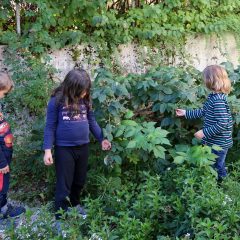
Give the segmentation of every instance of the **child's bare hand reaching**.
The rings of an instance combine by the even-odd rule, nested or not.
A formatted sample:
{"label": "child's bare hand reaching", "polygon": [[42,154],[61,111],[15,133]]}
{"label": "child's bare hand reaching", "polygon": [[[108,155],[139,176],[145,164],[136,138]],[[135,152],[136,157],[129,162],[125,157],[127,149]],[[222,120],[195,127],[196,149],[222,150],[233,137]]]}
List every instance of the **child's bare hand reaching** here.
{"label": "child's bare hand reaching", "polygon": [[9,172],[10,172],[9,165],[8,165],[5,167],[0,169],[0,173],[5,174]]}
{"label": "child's bare hand reaching", "polygon": [[185,116],[186,114],[186,110],[182,109],[176,109],[176,115],[179,117]]}
{"label": "child's bare hand reaching", "polygon": [[44,164],[48,166],[53,164],[53,159],[52,154],[50,149],[46,149],[45,151],[44,158]]}
{"label": "child's bare hand reaching", "polygon": [[104,140],[103,140],[101,144],[102,146],[102,150],[110,150],[111,148],[111,143],[106,139]]}
{"label": "child's bare hand reaching", "polygon": [[196,138],[201,140],[204,136],[203,130],[198,130],[200,131],[197,131],[194,135]]}

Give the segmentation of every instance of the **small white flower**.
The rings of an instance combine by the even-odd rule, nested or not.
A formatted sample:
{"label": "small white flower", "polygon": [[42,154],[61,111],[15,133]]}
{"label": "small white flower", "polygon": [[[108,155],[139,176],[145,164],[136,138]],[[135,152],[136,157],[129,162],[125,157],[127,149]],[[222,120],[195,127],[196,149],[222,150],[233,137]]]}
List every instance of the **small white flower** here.
{"label": "small white flower", "polygon": [[225,200],[229,202],[232,202],[232,199],[227,195],[225,195]]}
{"label": "small white flower", "polygon": [[105,156],[104,160],[104,164],[107,165],[108,165],[109,161],[108,159],[108,155],[106,156]]}
{"label": "small white flower", "polygon": [[185,234],[185,238],[190,238],[191,234],[190,233],[186,233],[188,234]]}
{"label": "small white flower", "polygon": [[102,240],[102,238],[100,237],[95,233],[94,232],[89,240]]}
{"label": "small white flower", "polygon": [[113,168],[114,167],[114,163],[111,157],[112,156],[107,155],[104,159],[104,163],[105,165],[110,167]]}
{"label": "small white flower", "polygon": [[172,169],[169,167],[168,166],[167,171],[170,171]]}
{"label": "small white flower", "polygon": [[67,234],[66,231],[62,231],[62,236],[63,238],[67,238]]}

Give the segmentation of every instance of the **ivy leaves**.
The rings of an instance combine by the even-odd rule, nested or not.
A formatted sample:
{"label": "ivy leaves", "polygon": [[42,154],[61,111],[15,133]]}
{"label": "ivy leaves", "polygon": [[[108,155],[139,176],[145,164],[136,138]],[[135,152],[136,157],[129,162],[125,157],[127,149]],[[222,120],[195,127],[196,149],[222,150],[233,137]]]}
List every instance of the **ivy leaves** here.
{"label": "ivy leaves", "polygon": [[[27,3],[21,5],[21,26],[23,34],[20,40],[25,47],[30,49],[31,53],[41,54],[45,52],[50,48],[61,48],[70,45],[79,44],[83,42],[103,48],[107,42],[109,44],[105,51],[104,57],[115,46],[136,40],[145,44],[162,42],[166,48],[171,49],[173,54],[176,46],[184,44],[184,40],[189,34],[202,33],[217,33],[230,30],[235,32],[239,32],[238,26],[240,21],[238,11],[240,4],[238,0],[226,1],[193,1],[171,0],[159,3],[141,4],[141,8],[137,7],[130,8],[123,5],[120,9],[108,8],[110,2],[105,0],[96,0],[92,1],[84,0],[80,1],[76,0],[72,0],[66,8],[64,0],[53,1],[41,0],[36,0],[32,1],[24,1]],[[4,34],[15,34],[15,19],[14,6],[7,1],[3,1],[3,6],[0,10],[0,25],[4,30],[0,36],[0,41],[5,44],[9,44]],[[20,39],[14,39],[17,43]]]}

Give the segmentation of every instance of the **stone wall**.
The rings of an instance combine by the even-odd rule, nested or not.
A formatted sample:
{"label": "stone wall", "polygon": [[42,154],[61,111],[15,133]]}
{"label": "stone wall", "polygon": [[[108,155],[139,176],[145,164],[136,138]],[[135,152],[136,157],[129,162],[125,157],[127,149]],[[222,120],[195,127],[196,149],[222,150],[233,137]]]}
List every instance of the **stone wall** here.
{"label": "stone wall", "polygon": [[[185,50],[187,57],[185,60],[187,64],[192,65],[199,70],[203,70],[207,65],[214,64],[219,64],[228,61],[232,62],[235,67],[239,64],[240,50],[238,49],[235,37],[229,33],[220,38],[216,36],[200,36],[189,38],[185,46]],[[121,66],[121,70],[126,73],[138,73],[145,72],[148,67],[149,67],[145,60],[149,57],[149,54],[153,54],[153,51],[149,51],[147,47],[139,49],[133,44],[119,46],[117,51],[114,54],[113,58],[117,65]],[[71,50],[67,49],[61,49],[63,50],[56,51],[50,54],[52,59],[51,64],[61,71],[58,78],[62,79],[68,71],[72,69],[75,64],[75,62],[71,56],[74,49]],[[89,49],[85,52],[83,46],[79,46],[75,49],[80,53],[77,62],[80,62],[82,66],[90,72],[99,66],[98,65],[101,61],[93,50]],[[157,53],[158,49],[155,49],[154,54],[157,63],[161,64],[160,56]],[[177,58],[173,62],[177,65],[183,61]]]}
{"label": "stone wall", "polygon": [[[229,33],[220,38],[215,35],[209,36],[203,36],[201,35],[189,38],[185,46],[186,57],[184,60],[185,64],[193,65],[196,69],[203,70],[207,65],[214,64],[219,64],[226,61],[229,61],[233,63],[235,67],[239,64],[240,51],[239,51],[235,37]],[[49,54],[52,59],[50,63],[58,70],[58,74],[56,74],[56,79],[62,80],[68,71],[72,69],[77,61],[79,63],[93,76],[94,69],[98,68],[101,61],[96,52],[88,46],[79,45],[71,48],[65,48],[60,50],[54,51]],[[120,45],[113,55],[113,60],[123,73],[141,73],[146,71],[146,69],[152,64],[149,64],[148,58],[152,57],[155,64],[161,64],[161,57],[158,53],[158,48],[150,49],[146,47],[138,48],[135,44]],[[171,62],[176,65],[182,63],[184,59],[176,58]],[[0,68],[2,65],[2,53],[3,47],[0,47]]]}

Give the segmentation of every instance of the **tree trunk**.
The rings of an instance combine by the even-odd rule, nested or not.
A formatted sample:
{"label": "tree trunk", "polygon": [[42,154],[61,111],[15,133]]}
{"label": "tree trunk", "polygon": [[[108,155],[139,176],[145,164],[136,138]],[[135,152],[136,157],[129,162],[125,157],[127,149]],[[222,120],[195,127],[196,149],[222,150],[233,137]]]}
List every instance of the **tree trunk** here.
{"label": "tree trunk", "polygon": [[16,3],[16,30],[18,35],[21,35],[21,24],[20,15],[20,11],[21,9],[20,4]]}

